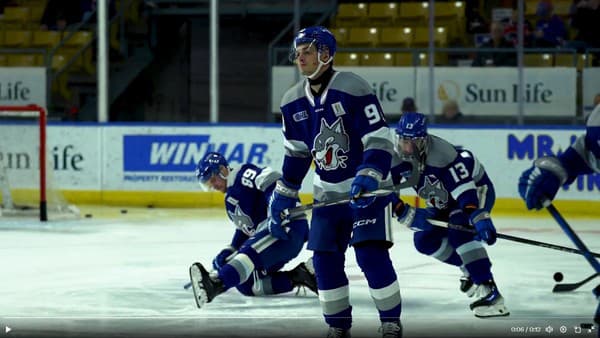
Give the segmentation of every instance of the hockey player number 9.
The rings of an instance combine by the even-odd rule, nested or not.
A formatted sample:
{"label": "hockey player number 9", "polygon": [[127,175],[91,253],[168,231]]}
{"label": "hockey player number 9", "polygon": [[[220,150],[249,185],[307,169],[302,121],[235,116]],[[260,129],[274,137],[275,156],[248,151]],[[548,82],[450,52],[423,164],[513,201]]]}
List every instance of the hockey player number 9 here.
{"label": "hockey player number 9", "polygon": [[381,119],[381,115],[378,110],[376,105],[374,104],[368,104],[364,109],[365,114],[368,120],[371,125],[376,123],[380,121]]}

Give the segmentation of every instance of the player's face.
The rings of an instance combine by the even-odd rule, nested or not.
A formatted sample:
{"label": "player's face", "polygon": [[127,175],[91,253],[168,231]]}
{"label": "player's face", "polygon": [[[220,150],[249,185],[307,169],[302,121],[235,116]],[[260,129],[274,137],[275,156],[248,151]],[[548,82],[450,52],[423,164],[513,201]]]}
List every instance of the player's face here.
{"label": "player's face", "polygon": [[227,169],[221,166],[221,174],[217,173],[214,174],[208,179],[203,182],[202,186],[208,188],[204,190],[212,190],[219,191],[225,194],[227,186],[227,181],[222,177],[226,177],[228,173]]}
{"label": "player's face", "polygon": [[413,157],[418,158],[424,149],[425,145],[425,141],[426,141],[424,137],[410,138],[406,138],[398,136],[397,146],[398,148],[398,152],[403,155],[409,157]]}
{"label": "player's face", "polygon": [[312,44],[302,44],[297,47],[295,53],[295,62],[299,70],[302,75],[307,76],[313,74],[316,70],[318,66],[318,53],[316,47]]}

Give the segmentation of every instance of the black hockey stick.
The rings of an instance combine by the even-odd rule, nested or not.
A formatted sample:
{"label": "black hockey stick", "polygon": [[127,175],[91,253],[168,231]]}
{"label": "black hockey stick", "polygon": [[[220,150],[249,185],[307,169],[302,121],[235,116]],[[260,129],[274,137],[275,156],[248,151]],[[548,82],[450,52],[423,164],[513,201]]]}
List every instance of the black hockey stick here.
{"label": "black hockey stick", "polygon": [[[500,233],[496,233],[496,237],[499,238],[516,242],[557,250],[576,254],[585,255],[586,253],[579,250],[550,243],[537,241],[525,238],[504,234]],[[473,233],[477,233],[476,229],[467,227],[460,225],[456,225],[441,221],[429,219],[427,220],[434,226],[440,228],[450,228]],[[588,252],[588,253],[596,257],[600,257],[600,253]]]}
{"label": "black hockey stick", "polygon": [[[289,209],[285,209],[282,213],[282,219],[296,216],[310,210],[330,206],[350,203],[354,199],[351,197],[344,197],[341,198],[318,202],[304,205]],[[360,198],[384,196],[392,193],[396,193],[402,189],[412,187],[418,184],[420,176],[417,169],[414,169],[408,179],[395,186],[391,186],[365,193],[360,195]],[[413,165],[413,168],[418,168],[418,165]]]}
{"label": "black hockey stick", "polygon": [[564,292],[573,291],[577,289],[588,282],[599,276],[600,276],[600,273],[596,273],[592,275],[579,282],[575,283],[567,283],[557,284],[553,287],[552,292]]}
{"label": "black hockey stick", "polygon": [[544,203],[544,207],[549,211],[552,216],[567,235],[579,250],[589,263],[596,272],[596,273],[600,273],[600,263],[592,256],[599,257],[599,255],[590,251],[571,227],[554,206],[548,198]]}

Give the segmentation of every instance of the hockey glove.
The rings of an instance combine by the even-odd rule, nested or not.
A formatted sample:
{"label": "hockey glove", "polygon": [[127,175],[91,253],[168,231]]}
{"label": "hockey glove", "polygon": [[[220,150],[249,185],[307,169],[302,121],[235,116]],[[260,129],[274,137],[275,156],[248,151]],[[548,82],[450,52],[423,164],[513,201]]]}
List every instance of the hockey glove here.
{"label": "hockey glove", "polygon": [[295,186],[286,182],[283,180],[278,180],[277,183],[269,202],[269,210],[268,214],[271,218],[271,222],[276,224],[281,225],[284,220],[283,213],[284,210],[289,209],[295,207],[298,200],[298,192],[299,186]]}
{"label": "hockey glove", "polygon": [[432,218],[433,214],[429,210],[425,208],[415,208],[406,204],[400,205],[402,206],[397,206],[394,210],[396,216],[399,223],[415,231],[428,231],[433,229],[432,224],[428,222],[427,218]]}
{"label": "hockey glove", "polygon": [[375,201],[375,197],[360,197],[361,194],[373,191],[377,189],[382,176],[379,172],[372,168],[359,166],[357,174],[352,183],[350,193],[351,200],[350,205],[353,209],[367,207]]}
{"label": "hockey glove", "polygon": [[476,240],[485,241],[489,245],[493,245],[496,241],[496,230],[491,220],[489,212],[483,209],[479,209],[470,214],[470,222],[476,229],[477,233],[475,237]]}
{"label": "hockey glove", "polygon": [[227,257],[228,257],[233,253],[234,253],[236,249],[230,246],[229,246],[225,248],[213,259],[212,264],[214,269],[216,270],[220,270],[223,266],[227,264]]}
{"label": "hockey glove", "polygon": [[523,172],[519,180],[519,194],[525,201],[526,205],[529,210],[534,209],[538,210],[544,207],[543,204],[546,200],[553,200],[560,187],[567,179],[567,173],[557,157],[541,157],[534,161],[534,165],[530,168]]}

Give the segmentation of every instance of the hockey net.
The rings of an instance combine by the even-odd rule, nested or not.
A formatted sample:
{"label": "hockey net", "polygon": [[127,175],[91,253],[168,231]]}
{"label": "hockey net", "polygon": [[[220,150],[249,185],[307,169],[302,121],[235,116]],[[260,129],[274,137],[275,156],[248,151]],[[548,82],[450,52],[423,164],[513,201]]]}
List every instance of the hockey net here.
{"label": "hockey net", "polygon": [[58,219],[79,218],[79,210],[74,206],[69,204],[64,197],[62,192],[58,189],[53,170],[52,156],[48,156],[46,124],[46,112],[44,108],[34,105],[27,106],[0,106],[0,217],[38,217],[42,221]]}

